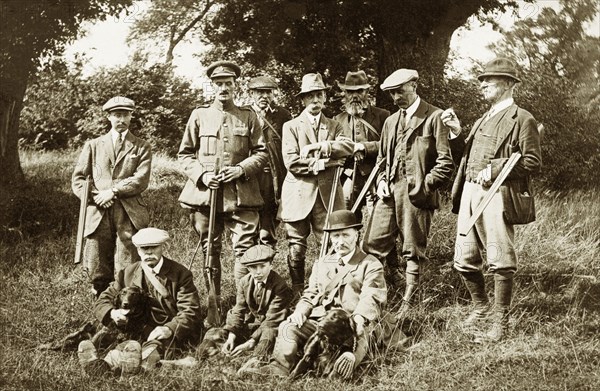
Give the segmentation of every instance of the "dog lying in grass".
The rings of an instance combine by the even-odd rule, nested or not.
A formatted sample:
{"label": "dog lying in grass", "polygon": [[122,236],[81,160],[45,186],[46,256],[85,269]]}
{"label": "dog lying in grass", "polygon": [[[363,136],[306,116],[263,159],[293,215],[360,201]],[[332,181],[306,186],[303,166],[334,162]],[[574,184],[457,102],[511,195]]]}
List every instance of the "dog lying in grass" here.
{"label": "dog lying in grass", "polygon": [[318,323],[317,329],[307,341],[304,350],[304,354],[290,374],[290,378],[296,379],[312,370],[317,377],[328,376],[334,373],[334,365],[337,359],[345,352],[353,352],[356,346],[357,340],[356,325],[349,313],[342,309],[331,309]]}
{"label": "dog lying in grass", "polygon": [[90,339],[98,349],[105,349],[120,342],[130,339],[137,340],[142,339],[145,331],[145,326],[150,315],[150,304],[148,295],[140,288],[136,287],[125,287],[119,293],[115,300],[114,304],[116,308],[128,310],[127,321],[124,325],[118,326],[112,322],[109,326],[104,326],[95,321],[90,321],[86,323],[78,330],[68,335],[60,340],[40,345],[38,349],[43,350],[66,351],[75,351],[81,341]]}

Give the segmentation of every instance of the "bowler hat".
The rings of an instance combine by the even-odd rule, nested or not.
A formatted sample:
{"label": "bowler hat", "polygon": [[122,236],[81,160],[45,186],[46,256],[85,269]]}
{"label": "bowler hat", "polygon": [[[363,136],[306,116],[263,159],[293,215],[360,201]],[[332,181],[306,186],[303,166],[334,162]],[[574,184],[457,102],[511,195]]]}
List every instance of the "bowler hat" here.
{"label": "bowler hat", "polygon": [[332,231],[341,230],[349,228],[356,228],[357,230],[361,228],[362,224],[357,221],[356,215],[352,212],[348,210],[338,210],[331,213],[328,224],[327,226],[322,229],[325,231]]}
{"label": "bowler hat", "polygon": [[272,77],[266,76],[258,76],[251,79],[248,84],[248,89],[263,90],[268,90],[277,89],[278,85],[276,81]]}
{"label": "bowler hat", "polygon": [[338,86],[342,89],[347,90],[355,90],[366,89],[370,87],[370,84],[368,84],[368,80],[365,71],[360,70],[356,72],[349,71],[346,76],[344,84],[338,82]]}
{"label": "bowler hat", "polygon": [[380,87],[383,91],[389,90],[393,90],[410,81],[417,80],[419,76],[416,70],[402,68],[395,71],[384,80]]}
{"label": "bowler hat", "polygon": [[498,76],[507,77],[511,78],[517,82],[521,82],[517,75],[517,64],[512,60],[508,58],[502,57],[497,57],[489,62],[485,65],[484,72],[478,76],[478,80],[482,81],[483,78],[491,76]]}
{"label": "bowler hat", "polygon": [[275,254],[275,252],[270,246],[258,244],[249,248],[240,259],[240,263],[245,266],[253,265],[259,263],[270,261],[273,261]]}
{"label": "bowler hat", "polygon": [[139,230],[136,234],[132,236],[132,240],[133,244],[137,247],[149,247],[161,245],[170,239],[168,232],[161,229],[155,228],[149,227],[151,228],[144,228]]}
{"label": "bowler hat", "polygon": [[232,77],[237,78],[241,75],[241,70],[239,66],[233,62],[227,61],[216,61],[209,65],[206,71],[207,76],[212,79],[218,77]]}
{"label": "bowler hat", "polygon": [[103,110],[109,112],[115,110],[119,110],[134,111],[135,107],[134,101],[126,97],[117,96],[108,100],[103,106]]}
{"label": "bowler hat", "polygon": [[301,91],[295,95],[300,96],[303,94],[315,91],[327,90],[331,87],[325,85],[323,81],[320,73],[308,73],[303,76],[301,86]]}

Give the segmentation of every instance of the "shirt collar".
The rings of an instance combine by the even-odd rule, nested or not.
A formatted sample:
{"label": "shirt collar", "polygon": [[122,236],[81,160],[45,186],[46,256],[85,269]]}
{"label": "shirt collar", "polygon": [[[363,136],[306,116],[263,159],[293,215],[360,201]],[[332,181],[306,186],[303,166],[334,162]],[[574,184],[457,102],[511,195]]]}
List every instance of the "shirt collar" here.
{"label": "shirt collar", "polygon": [[347,265],[353,256],[356,251],[356,248],[354,248],[351,252],[346,255],[341,257],[341,258],[344,263],[344,265]]}
{"label": "shirt collar", "polygon": [[514,104],[514,99],[511,97],[508,98],[499,102],[495,104],[490,108],[488,116],[490,117]]}
{"label": "shirt collar", "polygon": [[322,113],[320,112],[315,116],[311,115],[306,109],[304,110],[310,121],[311,125],[314,125],[316,121],[317,124],[320,123],[320,118]]}
{"label": "shirt collar", "polygon": [[410,119],[414,114],[419,106],[421,100],[419,96],[417,96],[416,100],[407,108],[406,109],[406,117],[405,115],[406,120]]}
{"label": "shirt collar", "polygon": [[164,263],[163,261],[164,259],[162,256],[161,258],[157,264],[152,268],[152,270],[154,273],[155,274],[159,274],[160,271]]}
{"label": "shirt collar", "polygon": [[[119,136],[119,132],[115,131],[117,130],[111,128],[111,130],[110,131],[113,144],[113,146],[116,142]],[[123,139],[125,138],[128,132],[128,130],[126,130],[121,133],[123,135]]]}
{"label": "shirt collar", "polygon": [[259,106],[254,103],[253,102],[252,107],[256,112],[263,113],[272,113],[273,111],[273,109],[269,106],[263,110]]}

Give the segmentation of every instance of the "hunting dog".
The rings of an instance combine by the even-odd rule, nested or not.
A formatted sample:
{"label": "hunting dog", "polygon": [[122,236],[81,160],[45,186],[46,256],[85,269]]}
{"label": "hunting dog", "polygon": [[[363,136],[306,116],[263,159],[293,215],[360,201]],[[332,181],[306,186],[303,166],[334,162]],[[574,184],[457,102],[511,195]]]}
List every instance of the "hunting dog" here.
{"label": "hunting dog", "polygon": [[307,341],[304,350],[303,356],[290,374],[291,379],[296,379],[312,370],[317,377],[332,375],[334,365],[338,357],[345,352],[353,352],[356,346],[358,337],[356,331],[356,325],[349,313],[342,309],[333,309],[328,311],[324,317],[318,323],[317,329]]}

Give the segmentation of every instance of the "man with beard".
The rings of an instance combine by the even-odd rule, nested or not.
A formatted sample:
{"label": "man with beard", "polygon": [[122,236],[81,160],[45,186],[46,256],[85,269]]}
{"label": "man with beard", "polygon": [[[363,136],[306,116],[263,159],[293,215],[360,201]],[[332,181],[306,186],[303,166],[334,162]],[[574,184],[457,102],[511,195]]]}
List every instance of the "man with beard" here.
{"label": "man with beard", "polygon": [[260,213],[259,230],[259,243],[275,248],[277,243],[275,235],[277,226],[277,210],[281,195],[281,189],[286,173],[281,151],[282,147],[282,128],[284,123],[292,119],[290,112],[286,109],[274,103],[274,93],[278,88],[277,82],[273,78],[266,76],[258,76],[249,81],[248,86],[253,103],[250,107],[257,115],[262,129],[262,133],[269,157],[268,164],[259,175],[258,181],[264,205]]}
{"label": "man with beard", "polygon": [[353,143],[349,140],[335,140],[344,134],[339,122],[326,118],[322,112],[326,99],[326,87],[319,73],[310,73],[303,76],[301,90],[298,94],[306,109],[297,117],[285,123],[283,129],[283,145],[282,150],[284,162],[288,172],[282,188],[281,202],[277,216],[284,222],[289,246],[288,264],[294,293],[298,297],[304,288],[305,260],[307,245],[307,238],[312,230],[320,246],[330,196],[335,197],[334,210],[344,208],[343,195],[340,187],[336,194],[331,194],[336,168],[343,165],[346,158],[353,153]]}
{"label": "man with beard", "polygon": [[161,358],[168,358],[179,349],[185,348],[187,344],[197,342],[202,326],[198,292],[193,282],[193,275],[189,270],[180,264],[163,256],[164,246],[169,239],[169,235],[166,231],[155,228],[143,228],[131,238],[142,260],[128,266],[119,272],[117,278],[100,296],[94,306],[94,315],[103,325],[108,326],[112,323],[121,326],[127,323],[129,309],[115,308],[116,298],[124,287],[139,287],[148,295],[150,302],[150,316],[140,333],[143,338],[139,341],[130,340],[122,343],[108,353],[102,361],[97,358],[96,346],[89,340],[81,342],[78,349],[79,362],[86,373],[97,375],[111,371],[121,371],[125,374],[135,374],[141,367],[147,370],[153,370]]}
{"label": "man with beard", "polygon": [[92,289],[96,296],[106,289],[117,273],[128,265],[138,260],[137,252],[131,241],[131,237],[138,230],[147,226],[149,221],[149,214],[141,194],[148,186],[151,168],[151,149],[150,144],[131,133],[129,128],[135,106],[131,99],[124,97],[112,97],[103,107],[111,124],[109,133],[85,143],[72,176],[72,191],[81,198],[87,177],[91,176],[90,197],[86,212],[84,260],[84,268],[92,281]]}
{"label": "man with beard", "polygon": [[[478,76],[483,96],[491,105],[490,110],[474,124],[468,136],[461,132],[460,122],[452,112],[445,113],[443,117],[452,130],[451,145],[462,157],[452,191],[453,212],[458,213],[457,232],[463,232],[475,209],[487,194],[490,187],[512,154],[518,151],[522,155],[501,187],[470,231],[464,236],[458,234],[456,240],[454,266],[460,273],[471,296],[474,308],[462,325],[466,331],[477,331],[478,326],[483,326],[492,316],[488,331],[477,338],[482,342],[497,342],[506,335],[513,288],[513,276],[517,269],[517,258],[514,246],[514,224],[525,224],[536,220],[530,183],[531,176],[540,170],[541,162],[540,137],[534,117],[527,111],[517,106],[512,96],[515,85],[519,82],[516,63],[511,59],[499,57],[486,64],[484,73]],[[494,276],[494,307],[490,314],[483,272],[483,254],[486,254],[489,270]]]}
{"label": "man with beard", "polygon": [[181,205],[190,211],[191,222],[202,243],[204,256],[207,255],[211,190],[218,191],[216,206],[217,210],[211,256],[218,269],[213,277],[217,297],[220,296],[221,273],[220,262],[223,229],[231,231],[234,260],[234,278],[237,283],[248,271],[239,261],[247,249],[256,244],[259,219],[258,211],[263,205],[258,180],[267,162],[267,152],[261,136],[260,125],[255,113],[250,109],[236,106],[233,99],[236,86],[236,80],[240,75],[240,68],[236,64],[225,61],[218,61],[207,67],[207,74],[211,79],[216,95],[215,100],[210,107],[197,108],[192,113],[188,121],[178,153],[178,158],[188,179],[179,198]]}
{"label": "man with beard", "polygon": [[383,159],[382,169],[377,179],[377,194],[378,198],[366,229],[363,250],[384,260],[396,243],[396,238],[399,234],[402,244],[402,256],[406,262],[406,285],[400,310],[396,315],[398,319],[404,318],[410,308],[418,286],[421,266],[426,259],[426,245],[434,210],[439,207],[438,193],[437,189],[450,180],[453,170],[453,164],[448,139],[448,130],[441,120],[442,110],[423,101],[416,93],[418,75],[417,71],[409,69],[399,69],[386,78],[381,86],[382,90],[389,92],[399,110],[387,119],[383,128],[378,159]]}

